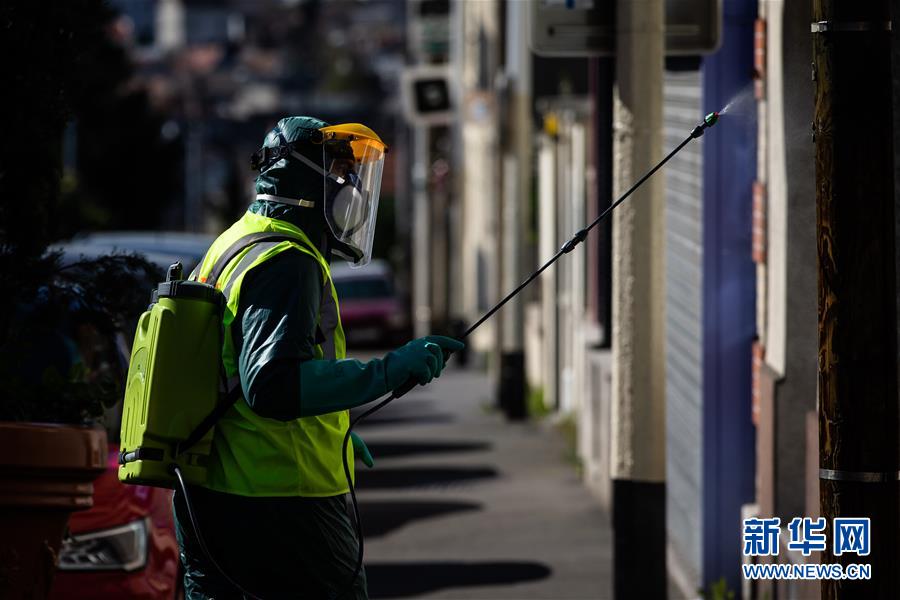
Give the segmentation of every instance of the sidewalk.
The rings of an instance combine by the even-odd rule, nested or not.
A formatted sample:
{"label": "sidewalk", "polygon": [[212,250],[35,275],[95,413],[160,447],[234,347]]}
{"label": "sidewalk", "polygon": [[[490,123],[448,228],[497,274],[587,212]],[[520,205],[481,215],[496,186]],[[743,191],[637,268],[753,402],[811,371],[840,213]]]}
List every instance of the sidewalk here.
{"label": "sidewalk", "polygon": [[450,368],[428,388],[418,388],[365,421],[358,427],[376,459],[375,469],[369,470],[358,463],[358,493],[366,542],[366,564],[371,598],[568,599],[607,598],[611,597],[611,535],[608,515],[603,513],[580,482],[573,466],[565,461],[565,443],[560,433],[548,422],[509,424],[498,414],[485,409],[493,402],[489,379],[482,374]]}

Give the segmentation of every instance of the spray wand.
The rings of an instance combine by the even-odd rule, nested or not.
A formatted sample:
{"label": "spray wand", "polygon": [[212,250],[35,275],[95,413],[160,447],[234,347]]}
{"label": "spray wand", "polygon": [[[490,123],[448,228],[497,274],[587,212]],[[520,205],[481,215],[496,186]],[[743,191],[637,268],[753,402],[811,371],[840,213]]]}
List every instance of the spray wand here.
{"label": "spray wand", "polygon": [[[591,230],[607,217],[637,189],[692,140],[701,137],[707,129],[716,124],[720,116],[719,112],[710,112],[700,123],[695,126],[687,137],[635,183],[621,196],[588,225],[580,230],[557,251],[555,255],[548,260],[538,269],[474,323],[459,338],[466,338],[561,257],[571,252],[586,239]],[[416,386],[416,381],[410,379],[384,399],[352,420],[344,438],[342,447],[343,465],[352,500],[359,548],[356,568],[347,589],[337,597],[342,598],[351,590],[362,566],[364,550],[362,530],[357,501],[347,459],[347,447],[351,432],[356,424],[394,400],[403,396]],[[448,360],[451,353],[445,350],[444,361]]]}

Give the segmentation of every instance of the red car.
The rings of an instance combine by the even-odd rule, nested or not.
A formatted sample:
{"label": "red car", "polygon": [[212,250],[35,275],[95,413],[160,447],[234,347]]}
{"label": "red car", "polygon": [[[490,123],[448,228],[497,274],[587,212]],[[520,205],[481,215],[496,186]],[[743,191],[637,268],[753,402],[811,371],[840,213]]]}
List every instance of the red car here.
{"label": "red car", "polygon": [[110,443],[107,471],[94,482],[94,506],[87,511],[72,513],[69,524],[69,534],[64,541],[50,597],[58,599],[171,599],[181,595],[178,548],[171,509],[172,491],[144,486],[123,485],[117,480],[118,460],[118,445]]}
{"label": "red car", "polygon": [[340,313],[342,325],[346,334],[348,343],[356,345],[396,345],[406,341],[409,336],[409,320],[403,306],[394,289],[393,275],[390,268],[385,261],[376,260],[361,268],[355,269],[341,263],[331,264],[332,276],[340,302]]}
{"label": "red car", "polygon": [[[122,484],[117,479],[120,423],[122,406],[120,402],[103,417],[109,436],[108,469],[94,483],[93,508],[73,513],[69,522],[69,532],[64,540],[50,598],[62,600],[169,599],[183,597],[178,548],[172,514],[172,490]],[[161,232],[109,232],[87,235],[57,248],[64,252],[64,261],[75,262],[80,256],[95,257],[115,251],[141,252],[163,272],[169,264],[181,260],[187,274],[202,257],[213,238],[207,235]],[[117,374],[124,380],[130,355],[130,341],[133,330],[118,335],[114,340],[98,338],[83,356],[90,357],[86,366],[91,370],[118,369]],[[148,292],[156,282],[147,282]]]}

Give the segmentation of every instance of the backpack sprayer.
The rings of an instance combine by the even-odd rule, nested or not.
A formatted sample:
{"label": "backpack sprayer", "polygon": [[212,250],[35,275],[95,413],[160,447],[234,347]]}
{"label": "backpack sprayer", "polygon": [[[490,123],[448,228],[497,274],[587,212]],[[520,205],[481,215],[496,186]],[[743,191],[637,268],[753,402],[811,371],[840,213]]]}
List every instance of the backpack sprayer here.
{"label": "backpack sprayer", "polygon": [[[215,424],[240,396],[240,384],[228,380],[222,361],[224,294],[215,286],[227,265],[246,248],[258,243],[295,240],[294,236],[273,232],[259,232],[241,237],[218,258],[205,282],[183,280],[183,269],[180,263],[169,266],[166,278],[151,294],[151,304],[138,320],[126,382],[121,428],[118,479],[124,483],[172,488],[181,480],[174,466],[190,484],[201,485],[206,482],[207,466]],[[188,376],[172,378],[173,372]]]}
{"label": "backpack sprayer", "polygon": [[[201,535],[187,489],[187,483],[202,485],[206,480],[206,472],[215,424],[241,395],[240,385],[227,380],[221,360],[224,295],[215,288],[216,281],[229,262],[248,246],[265,241],[280,241],[292,238],[283,234],[257,233],[240,239],[220,257],[206,282],[184,281],[181,263],[170,266],[166,279],[153,292],[150,307],[139,318],[127,378],[122,420],[119,480],[128,483],[180,489],[199,545],[209,560],[228,582],[248,597],[258,598],[233,580],[212,557]],[[460,338],[466,338],[561,257],[571,252],[586,239],[590,231],[686,145],[718,122],[719,112],[712,112],[676,147],[594,220],[570,239],[545,263],[466,330]],[[363,564],[364,546],[360,515],[347,457],[350,434],[357,423],[413,389],[417,382],[410,380],[381,401],[352,420],[342,442],[343,466],[351,497],[358,541],[357,564],[347,586],[336,598],[341,598],[351,591]],[[176,381],[164,375],[178,372],[192,374]],[[445,351],[444,360],[449,359],[450,353]]]}

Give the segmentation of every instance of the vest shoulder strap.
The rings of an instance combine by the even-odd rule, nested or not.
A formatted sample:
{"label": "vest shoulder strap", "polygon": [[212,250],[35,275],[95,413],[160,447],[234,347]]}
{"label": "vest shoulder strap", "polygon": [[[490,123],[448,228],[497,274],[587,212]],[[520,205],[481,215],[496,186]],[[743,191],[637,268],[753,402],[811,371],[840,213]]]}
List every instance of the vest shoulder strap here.
{"label": "vest shoulder strap", "polygon": [[[223,392],[219,402],[212,412],[195,427],[185,440],[176,444],[174,452],[176,457],[197,443],[216,423],[238,399],[241,395],[241,386],[238,377],[227,379],[222,370]],[[206,281],[208,285],[214,286],[227,265],[242,251],[252,245],[265,242],[300,241],[296,236],[273,232],[257,232],[243,236],[237,240],[223,252],[214,264]]]}
{"label": "vest shoulder strap", "polygon": [[217,281],[228,264],[241,252],[249,246],[262,242],[283,241],[291,241],[300,242],[299,238],[288,234],[272,232],[255,232],[241,237],[237,240],[222,253],[213,265],[209,274],[206,279],[206,283],[215,287]]}

